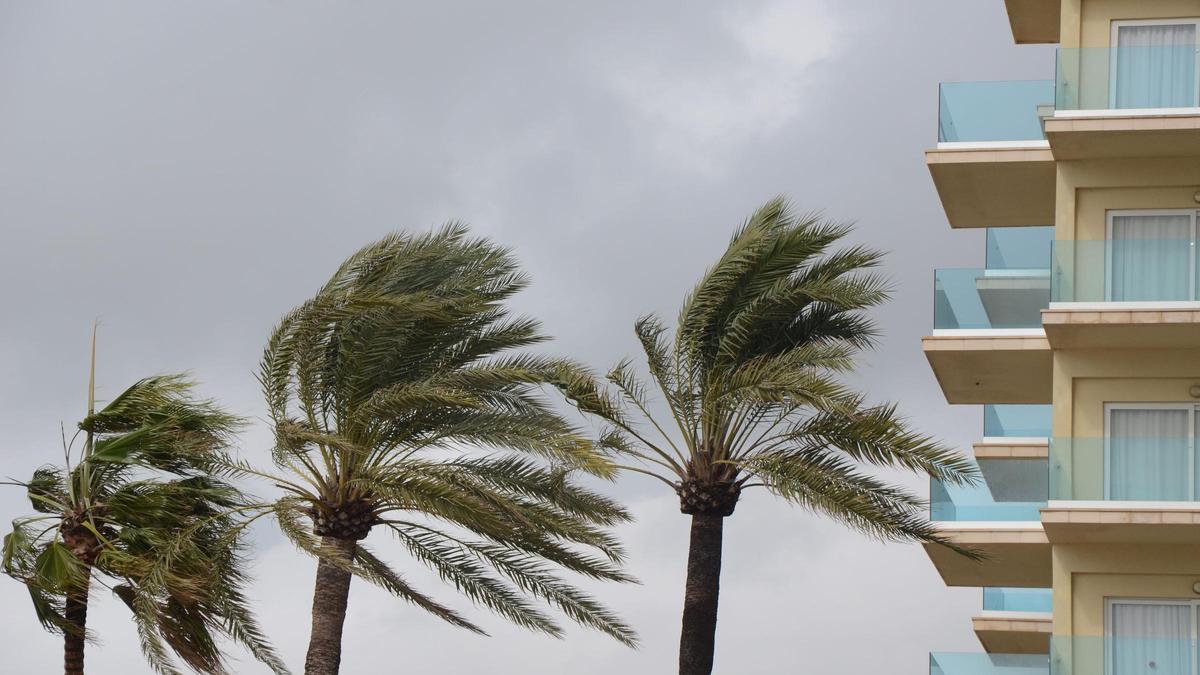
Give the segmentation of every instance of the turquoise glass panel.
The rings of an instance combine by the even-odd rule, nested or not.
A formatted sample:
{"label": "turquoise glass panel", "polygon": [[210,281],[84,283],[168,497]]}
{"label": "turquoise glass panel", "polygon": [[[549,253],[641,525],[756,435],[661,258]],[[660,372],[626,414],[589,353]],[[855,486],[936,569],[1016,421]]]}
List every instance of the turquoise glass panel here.
{"label": "turquoise glass panel", "polygon": [[1049,659],[1047,655],[1029,654],[946,653],[945,653],[932,653],[930,657],[930,675],[1049,675]]}
{"label": "turquoise glass panel", "polygon": [[1048,438],[1051,434],[1052,405],[1040,404],[996,404],[984,406],[984,437],[1033,438]]}
{"label": "turquoise glass panel", "polygon": [[1053,246],[1051,280],[1051,302],[1159,302],[1188,301],[1196,299],[1197,280],[1193,262],[1195,245],[1191,238],[1055,241]]}
{"label": "turquoise glass panel", "polygon": [[[1193,629],[1187,616],[1191,608],[1168,608],[1167,612],[1177,614],[1172,616],[1145,617],[1144,621],[1131,620],[1126,626],[1129,631],[1141,635],[1127,636],[1056,636],[1051,639],[1050,675],[1195,675],[1193,662],[1196,656],[1196,642],[1189,632]],[[1187,637],[1163,637],[1166,633],[1187,634]]]}
{"label": "turquoise glass panel", "polygon": [[943,83],[940,88],[939,123],[939,142],[983,142],[1043,140],[1044,136],[1040,115],[1050,109],[1055,99],[1055,82],[1048,80],[1033,81],[971,82]]}
{"label": "turquoise glass panel", "polygon": [[1052,245],[1054,238],[1054,226],[1040,226],[1038,227],[1018,227],[988,228],[986,236],[986,268],[990,270],[1044,270],[1050,267]]}
{"label": "turquoise glass panel", "polygon": [[1193,38],[1188,43],[1154,46],[1135,46],[1108,48],[1059,49],[1057,62],[1055,108],[1061,111],[1123,109],[1188,108],[1198,106],[1197,69],[1198,50]]}
{"label": "turquoise glass panel", "polygon": [[1049,449],[1049,499],[1083,501],[1200,501],[1200,478],[1193,473],[1200,470],[1200,457],[1190,457],[1198,452],[1191,440],[1184,434],[1170,436],[1117,436],[1106,440],[1102,438],[1051,438]]}
{"label": "turquoise glass panel", "polygon": [[1048,307],[1051,293],[1049,269],[1018,270],[958,269],[942,269],[935,272],[934,329],[991,329],[1034,328],[1041,327],[1041,310]]}
{"label": "turquoise glass panel", "polygon": [[1024,460],[1005,459],[1001,460],[983,460],[978,462],[984,479],[977,485],[964,486],[947,484],[932,478],[930,485],[930,520],[946,522],[985,521],[1040,521],[1040,509],[1045,507],[1048,493],[1045,459]]}
{"label": "turquoise glass panel", "polygon": [[1038,613],[1052,613],[1052,590],[1048,588],[983,588],[983,610],[988,611]]}

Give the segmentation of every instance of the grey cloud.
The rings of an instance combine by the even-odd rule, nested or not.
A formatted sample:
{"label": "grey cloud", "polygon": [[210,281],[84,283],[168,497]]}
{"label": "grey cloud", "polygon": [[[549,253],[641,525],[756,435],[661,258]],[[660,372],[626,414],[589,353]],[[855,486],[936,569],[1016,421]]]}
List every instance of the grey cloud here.
{"label": "grey cloud", "polygon": [[[83,407],[88,333],[93,317],[102,318],[100,382],[108,395],[144,373],[192,369],[211,394],[250,416],[263,413],[252,375],[263,339],[277,316],[309,295],[346,253],[394,228],[424,228],[455,217],[515,248],[535,280],[517,306],[544,321],[557,349],[602,368],[635,351],[630,322],[644,311],[672,316],[684,293],[750,209],[776,193],[860,224],[854,238],[888,250],[896,301],[878,313],[887,335],[854,380],[878,399],[896,399],[919,426],[965,447],[979,432],[979,411],[946,407],[918,347],[929,326],[932,268],[981,264],[981,235],[949,232],[920,155],[935,140],[938,80],[1047,78],[1054,68],[1052,51],[1012,46],[1001,2],[808,1],[575,3],[532,0],[420,3],[245,2],[0,2],[0,378],[6,440],[0,474],[21,476],[58,456],[59,422],[77,419]],[[928,649],[976,649],[967,618],[979,602],[975,591],[945,589],[918,547],[876,544],[758,497],[731,520],[717,672],[745,674],[923,672]],[[346,672],[389,672],[398,655],[411,673],[550,673],[669,672],[674,656],[687,524],[655,487],[631,479],[621,486],[642,520],[625,532],[643,587],[600,590],[642,630],[646,645],[637,654],[577,630],[561,643],[518,632],[490,619],[493,639],[470,638],[360,584],[351,601]],[[313,565],[263,529],[256,591],[267,626],[294,665],[302,663]],[[0,641],[16,672],[44,672],[59,664],[58,642],[38,629],[17,584],[1,583],[0,603],[13,612]],[[106,624],[88,660],[94,673],[141,672],[134,634],[115,602],[101,596],[95,615]],[[265,462],[266,431],[258,424],[244,439],[247,457]],[[0,521],[26,511],[22,497],[0,491]],[[435,580],[406,564],[413,579],[434,588]]]}

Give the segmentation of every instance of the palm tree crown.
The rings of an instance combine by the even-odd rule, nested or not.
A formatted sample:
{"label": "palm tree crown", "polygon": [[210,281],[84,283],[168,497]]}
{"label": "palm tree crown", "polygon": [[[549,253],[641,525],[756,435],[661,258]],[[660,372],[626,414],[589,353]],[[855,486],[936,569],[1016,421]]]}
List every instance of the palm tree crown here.
{"label": "palm tree crown", "polygon": [[869,535],[890,540],[943,541],[924,515],[925,500],[873,477],[864,465],[920,471],[953,484],[972,483],[976,470],[969,461],[926,436],[910,431],[893,405],[871,405],[838,379],[853,368],[855,354],[872,345],[877,332],[865,311],[888,298],[883,280],[865,271],[879,264],[880,253],[856,245],[833,253],[828,250],[849,232],[849,226],[827,222],[816,215],[794,216],[781,198],[761,207],[734,236],[725,254],[705,275],[683,303],[673,341],[662,321],[650,315],[637,320],[634,330],[644,350],[651,379],[667,406],[669,422],[655,418],[647,384],[634,373],[630,360],[621,362],[606,376],[616,395],[583,378],[562,380],[563,389],[577,406],[607,423],[604,444],[641,465],[622,467],[657,476],[679,494],[683,513],[731,514],[743,489],[762,486],[783,499],[831,517]]}
{"label": "palm tree crown", "polygon": [[[309,672],[336,672],[342,619],[322,629],[320,654],[314,654],[318,628],[331,615],[345,614],[344,589],[321,600],[322,587],[348,587],[350,573],[376,584],[458,626],[480,632],[477,624],[414,588],[360,542],[375,528],[387,529],[411,555],[476,602],[527,628],[559,636],[559,625],[526,598],[544,599],[574,620],[632,644],[633,631],[605,607],[557,577],[552,566],[604,580],[630,581],[619,566],[624,552],[606,528],[629,518],[618,504],[580,486],[571,475],[576,470],[609,477],[614,471],[589,441],[559,415],[541,393],[542,386],[578,368],[569,362],[517,352],[544,339],[535,320],[510,317],[503,303],[527,283],[508,252],[483,240],[471,240],[463,226],[451,225],[429,235],[392,235],[352,255],[317,294],[282,319],[265,349],[260,376],[276,431],[275,459],[286,475],[271,478],[289,494],[274,506],[281,528],[300,548],[321,557]],[[343,581],[327,565],[346,573]]]}
{"label": "palm tree crown", "polygon": [[[66,444],[66,465],[40,467],[28,482],[12,483],[24,487],[37,515],[18,519],[3,543],[3,570],[27,586],[39,621],[49,630],[63,633],[68,643],[67,670],[82,672],[82,653],[89,585],[94,581],[108,587],[131,608],[144,654],[156,672],[177,673],[168,649],[195,671],[211,673],[227,672],[217,639],[228,638],[241,643],[276,672],[287,672],[256,625],[242,590],[247,582],[237,509],[246,501],[237,489],[213,477],[208,470],[228,462],[227,448],[241,421],[193,394],[193,384],[183,375],[144,378],[79,423],[77,438]],[[78,451],[74,449],[79,436],[84,439]]]}

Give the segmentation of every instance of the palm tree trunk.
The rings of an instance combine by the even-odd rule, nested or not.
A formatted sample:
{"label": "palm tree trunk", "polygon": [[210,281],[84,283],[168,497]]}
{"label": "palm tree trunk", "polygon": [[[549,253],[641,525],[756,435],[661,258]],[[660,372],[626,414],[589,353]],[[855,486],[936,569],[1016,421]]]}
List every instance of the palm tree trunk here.
{"label": "palm tree trunk", "polygon": [[90,579],[90,573],[83,583],[82,588],[78,588],[67,594],[65,605],[64,617],[68,623],[68,627],[64,632],[64,675],[83,675],[84,671],[85,636],[88,605],[88,590]]}
{"label": "palm tree trunk", "polygon": [[679,659],[679,675],[710,675],[713,667],[721,565],[722,557],[723,515],[695,514],[692,519]]}
{"label": "palm tree trunk", "polygon": [[321,545],[323,554],[318,564],[312,607],[312,626],[305,668],[306,675],[337,675],[340,667],[341,642],[352,574],[341,567],[326,560],[325,556],[335,556],[348,563],[352,560],[357,544],[356,540],[324,536]]}

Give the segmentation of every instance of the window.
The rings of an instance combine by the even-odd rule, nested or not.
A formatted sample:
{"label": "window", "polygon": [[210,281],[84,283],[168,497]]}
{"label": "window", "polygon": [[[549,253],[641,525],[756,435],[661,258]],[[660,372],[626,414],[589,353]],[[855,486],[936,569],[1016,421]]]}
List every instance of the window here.
{"label": "window", "polygon": [[1106,647],[1107,675],[1197,675],[1196,653],[1197,619],[1200,602],[1187,600],[1136,600],[1114,599],[1108,601]]}
{"label": "window", "polygon": [[1107,301],[1196,301],[1196,264],[1197,212],[1193,210],[1138,210],[1134,211],[1110,211],[1107,215],[1107,229],[1105,295]]}
{"label": "window", "polygon": [[1106,404],[1105,409],[1105,498],[1109,500],[1140,501],[1197,501],[1197,469],[1195,441],[1197,418],[1195,404],[1148,403],[1144,404]]}
{"label": "window", "polygon": [[1200,101],[1197,97],[1200,92],[1200,70],[1197,66],[1197,40],[1200,35],[1200,19],[1171,20],[1156,19],[1152,20],[1114,22],[1112,30],[1110,65],[1110,107],[1120,109],[1180,108],[1200,106]]}

